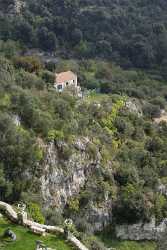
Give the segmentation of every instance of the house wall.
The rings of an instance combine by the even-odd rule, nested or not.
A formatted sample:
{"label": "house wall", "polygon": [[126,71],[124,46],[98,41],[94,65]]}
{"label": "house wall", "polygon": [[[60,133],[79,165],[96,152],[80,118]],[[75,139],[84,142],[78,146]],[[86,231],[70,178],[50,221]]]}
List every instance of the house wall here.
{"label": "house wall", "polygon": [[[55,83],[54,85],[56,89],[60,92],[62,92],[63,91],[65,87],[72,86],[77,87],[77,76],[72,80],[70,80],[65,82],[59,83]],[[62,89],[57,88],[59,87],[57,86],[62,85]]]}

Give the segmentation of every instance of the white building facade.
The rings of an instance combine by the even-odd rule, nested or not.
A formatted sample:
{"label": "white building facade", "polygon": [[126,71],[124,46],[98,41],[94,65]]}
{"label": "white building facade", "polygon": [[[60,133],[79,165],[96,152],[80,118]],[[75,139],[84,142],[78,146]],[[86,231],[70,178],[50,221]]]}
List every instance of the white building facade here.
{"label": "white building facade", "polygon": [[62,72],[58,74],[56,73],[55,77],[55,81],[54,86],[58,92],[62,92],[66,87],[73,87],[77,89],[81,88],[78,85],[77,75],[71,71],[66,71],[68,72]]}

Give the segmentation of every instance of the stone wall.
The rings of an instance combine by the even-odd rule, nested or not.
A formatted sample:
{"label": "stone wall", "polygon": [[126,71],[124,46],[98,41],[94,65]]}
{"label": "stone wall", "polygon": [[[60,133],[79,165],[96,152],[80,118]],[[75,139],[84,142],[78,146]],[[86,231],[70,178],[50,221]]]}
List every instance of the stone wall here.
{"label": "stone wall", "polygon": [[12,207],[13,206],[11,206],[8,204],[4,202],[0,201],[0,210],[2,210],[6,215],[9,219],[15,222],[19,221],[18,220],[18,218],[17,214]]}
{"label": "stone wall", "polygon": [[141,222],[136,224],[130,225],[124,224],[126,225],[117,225],[116,228],[116,237],[122,240],[132,240],[136,241],[147,240],[158,240],[160,237],[165,231],[167,227],[167,219],[165,219],[158,225],[157,226],[154,217],[149,223],[145,223]]}

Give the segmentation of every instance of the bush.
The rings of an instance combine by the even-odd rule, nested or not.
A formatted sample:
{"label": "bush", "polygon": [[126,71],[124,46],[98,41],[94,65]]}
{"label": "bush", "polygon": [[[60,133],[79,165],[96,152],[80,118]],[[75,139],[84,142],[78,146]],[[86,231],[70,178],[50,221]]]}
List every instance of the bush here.
{"label": "bush", "polygon": [[160,117],[161,112],[160,107],[160,106],[155,105],[151,104],[147,103],[149,104],[145,104],[143,107],[143,111],[144,115],[145,115],[149,118],[153,118]]}
{"label": "bush", "polygon": [[89,223],[88,223],[86,219],[79,216],[78,215],[76,219],[75,217],[75,223],[77,228],[79,232],[85,233],[90,235],[94,233],[94,231],[93,226]]}
{"label": "bush", "polygon": [[32,74],[23,70],[20,70],[16,75],[16,83],[20,86],[25,89],[27,88],[28,89],[35,88],[39,90],[43,90],[46,85],[44,81],[36,75],[34,74]]}
{"label": "bush", "polygon": [[15,57],[13,61],[14,61],[14,66],[17,68],[22,68],[26,71],[27,71],[31,73],[39,73],[40,71],[43,67],[43,66],[41,62],[38,57],[32,56],[21,56],[23,57],[19,56],[21,57]]}
{"label": "bush", "polygon": [[155,214],[158,221],[161,222],[163,219],[164,218],[167,216],[167,199],[165,198],[166,197],[160,194],[157,194],[155,198]]}
{"label": "bush", "polygon": [[45,220],[40,207],[38,204],[32,202],[27,204],[27,209],[30,216],[34,221],[39,223],[44,224]]}
{"label": "bush", "polygon": [[15,82],[14,69],[13,64],[9,61],[6,59],[2,57],[0,57],[0,83],[3,84],[11,84]]}
{"label": "bush", "polygon": [[87,247],[91,250],[106,250],[106,248],[103,243],[94,236],[86,236],[84,235],[81,240],[84,242],[82,243],[85,243]]}
{"label": "bush", "polygon": [[150,205],[150,201],[148,201],[140,188],[136,186],[131,184],[127,184],[127,186],[123,187],[120,192],[120,199],[117,201],[116,206],[113,210],[114,215],[116,219],[117,223],[135,223],[139,221],[146,221],[150,219],[151,218],[152,208]]}
{"label": "bush", "polygon": [[68,202],[68,207],[71,212],[75,213],[79,211],[79,200],[76,198],[71,198]]}
{"label": "bush", "polygon": [[47,224],[52,225],[63,225],[64,219],[60,211],[55,208],[50,208],[48,209],[43,211],[45,218]]}
{"label": "bush", "polygon": [[95,160],[97,156],[97,146],[91,143],[90,142],[87,146],[86,150],[89,155],[90,158]]}
{"label": "bush", "polygon": [[49,71],[45,70],[41,72],[41,76],[43,80],[47,83],[50,83],[52,87],[55,79],[55,74]]}

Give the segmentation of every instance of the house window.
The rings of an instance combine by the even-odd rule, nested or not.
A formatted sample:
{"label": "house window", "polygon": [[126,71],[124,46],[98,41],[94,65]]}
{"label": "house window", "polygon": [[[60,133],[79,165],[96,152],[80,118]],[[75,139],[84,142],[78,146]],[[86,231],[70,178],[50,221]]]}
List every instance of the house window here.
{"label": "house window", "polygon": [[57,86],[58,90],[62,90],[62,85],[59,85]]}

